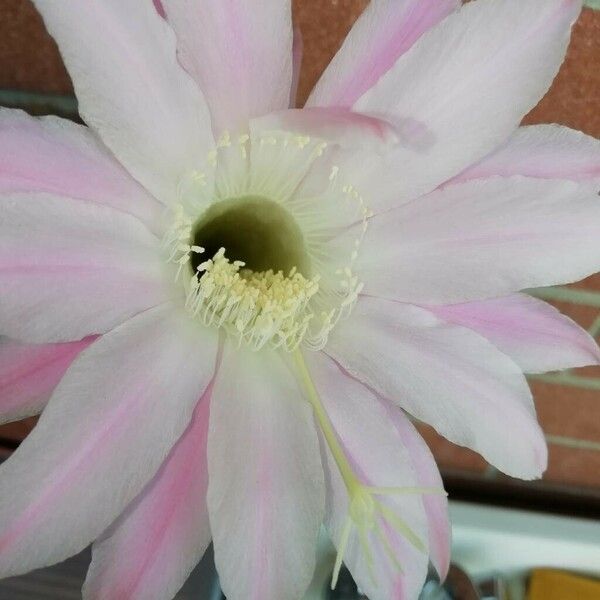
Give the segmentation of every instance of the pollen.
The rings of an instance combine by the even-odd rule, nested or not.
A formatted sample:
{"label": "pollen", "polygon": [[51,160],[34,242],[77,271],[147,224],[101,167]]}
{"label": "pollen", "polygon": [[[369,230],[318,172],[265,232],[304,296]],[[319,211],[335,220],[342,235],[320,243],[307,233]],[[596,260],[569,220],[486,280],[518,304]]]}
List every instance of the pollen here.
{"label": "pollen", "polygon": [[[318,277],[308,279],[294,269],[287,273],[273,271],[257,272],[245,268],[242,261],[230,261],[225,254],[225,249],[221,248],[213,257],[201,263],[197,268],[197,273],[190,279],[186,305],[192,314],[208,326],[224,327],[242,343],[248,344],[256,350],[268,343],[273,347],[282,347],[290,351],[296,348],[304,338],[315,316],[309,308],[310,299],[319,291]],[[328,328],[331,324],[324,318],[321,327]]]}

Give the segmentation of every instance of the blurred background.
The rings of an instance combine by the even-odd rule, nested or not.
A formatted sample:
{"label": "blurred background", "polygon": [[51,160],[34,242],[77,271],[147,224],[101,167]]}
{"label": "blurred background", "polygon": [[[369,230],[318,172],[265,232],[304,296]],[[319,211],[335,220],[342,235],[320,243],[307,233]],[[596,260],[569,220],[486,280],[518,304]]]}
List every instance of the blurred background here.
{"label": "blurred background", "polygon": [[[493,523],[499,513],[485,513],[485,506],[525,510],[525,515],[565,515],[588,518],[590,527],[596,527],[600,518],[600,368],[588,368],[571,372],[539,376],[531,380],[539,417],[548,439],[550,450],[549,468],[542,481],[526,483],[514,481],[498,473],[475,454],[441,439],[430,428],[420,428],[438,461],[451,498],[457,501],[456,519],[475,519],[460,512],[467,502],[483,508],[478,517]],[[70,81],[54,44],[29,0],[0,0],[0,105],[22,108],[34,114],[56,114],[77,120],[77,108]],[[600,138],[600,12],[586,7],[575,26],[567,58],[550,92],[525,119],[527,124],[553,122],[572,127]],[[364,0],[294,0],[294,18],[303,35],[304,54],[298,98],[300,106],[338,48],[349,29],[368,2]],[[600,275],[568,288],[544,290],[539,293],[598,337],[600,333]],[[0,427],[0,458],[8,456],[34,424],[34,419]],[[15,590],[5,592],[0,586],[0,600],[17,600],[21,598],[71,598],[64,587],[62,596],[46,596],[42,586],[31,594],[20,597]],[[590,597],[581,592],[576,596],[562,595],[555,598],[600,598],[600,590]],[[536,522],[533,516],[522,524]],[[596,568],[600,574],[600,559]]]}

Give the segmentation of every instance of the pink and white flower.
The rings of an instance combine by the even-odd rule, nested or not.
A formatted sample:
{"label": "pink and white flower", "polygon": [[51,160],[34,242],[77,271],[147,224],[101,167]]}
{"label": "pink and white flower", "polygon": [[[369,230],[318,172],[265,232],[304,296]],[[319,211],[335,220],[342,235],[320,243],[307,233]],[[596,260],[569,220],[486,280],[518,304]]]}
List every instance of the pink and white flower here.
{"label": "pink and white flower", "polygon": [[599,363],[599,350],[589,335],[549,306],[519,291],[578,280],[600,269],[600,143],[577,132],[559,126],[517,127],[549,87],[563,59],[579,0],[478,0],[459,8],[459,0],[372,0],[302,109],[289,108],[299,68],[289,0],[162,0],[162,4],[116,0],[34,0],[70,71],[87,128],[50,117],[35,119],[17,111],[0,111],[0,333],[0,419],[7,421],[44,411],[36,428],[0,470],[0,576],[11,576],[60,561],[94,542],[85,599],[169,599],[175,594],[212,540],[223,589],[229,600],[300,600],[313,574],[317,534],[323,522],[360,587],[374,600],[417,598],[430,560],[443,578],[449,564],[449,528],[441,480],[431,456],[404,411],[428,423],[453,442],[470,447],[506,473],[528,479],[541,476],[546,464],[546,446],[523,373]]}

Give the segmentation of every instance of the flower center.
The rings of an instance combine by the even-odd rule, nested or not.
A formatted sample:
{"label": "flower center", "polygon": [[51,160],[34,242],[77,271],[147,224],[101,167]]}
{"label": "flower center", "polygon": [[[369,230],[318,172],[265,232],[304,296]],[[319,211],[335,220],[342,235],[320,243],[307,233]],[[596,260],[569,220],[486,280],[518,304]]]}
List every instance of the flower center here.
{"label": "flower center", "polygon": [[183,284],[186,296],[185,305],[190,314],[205,325],[222,327],[239,341],[257,350],[266,345],[293,351],[301,344],[313,350],[325,346],[329,333],[339,320],[350,312],[362,286],[352,269],[366,226],[368,212],[360,195],[353,187],[340,181],[339,167],[334,164],[324,141],[289,132],[273,131],[251,132],[236,139],[225,133],[207,158],[204,170],[189,173],[180,180],[177,200],[172,209],[172,222],[164,238],[167,260],[178,265],[176,280]]}
{"label": "flower center", "polygon": [[[246,269],[255,272],[273,271],[287,273],[294,268],[304,275],[308,274],[309,266],[301,231],[289,213],[279,203],[260,197],[249,196],[221,201],[211,206],[195,225],[192,233],[194,245],[204,248],[206,257],[214,257],[221,248],[225,248],[225,255],[230,262],[241,261]],[[190,259],[194,273],[204,257],[195,253]]]}

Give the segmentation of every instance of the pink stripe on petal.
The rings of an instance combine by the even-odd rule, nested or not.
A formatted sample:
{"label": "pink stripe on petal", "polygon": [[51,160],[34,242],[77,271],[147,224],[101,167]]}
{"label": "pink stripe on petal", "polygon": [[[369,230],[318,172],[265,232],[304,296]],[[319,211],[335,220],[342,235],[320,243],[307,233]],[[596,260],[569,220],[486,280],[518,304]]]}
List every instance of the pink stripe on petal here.
{"label": "pink stripe on petal", "polygon": [[310,406],[301,396],[297,384],[282,355],[272,350],[255,352],[226,343],[222,365],[211,402],[208,448],[209,481],[208,504],[216,564],[224,593],[229,600],[296,600],[302,597],[313,575],[317,537],[323,518],[324,490],[318,442]]}
{"label": "pink stripe on petal", "polygon": [[582,328],[549,304],[523,294],[517,294],[500,298],[452,305],[425,307],[443,320],[472,329],[486,338],[516,362],[526,372],[534,373],[599,364],[600,360],[600,350],[594,339]]}
{"label": "pink stripe on petal", "polygon": [[163,6],[161,0],[153,0],[154,5],[159,15],[164,18],[166,17],[166,14]]}
{"label": "pink stripe on petal", "polygon": [[41,495],[27,506],[18,519],[14,520],[8,528],[3,531],[0,540],[0,556],[10,552],[16,544],[39,525],[41,520],[48,517],[48,508],[54,503],[59,502],[61,497],[81,479],[94,461],[95,455],[103,452],[102,448],[111,443],[112,438],[118,438],[133,420],[142,419],[143,415],[142,408],[144,400],[144,389],[140,388],[123,402],[104,422],[102,428],[93,435],[86,438],[84,442],[77,450],[71,458],[61,464],[61,472],[56,475],[51,485],[47,487]]}
{"label": "pink stripe on petal", "polygon": [[52,0],[32,0],[42,16],[47,29],[57,43],[76,92],[81,117],[98,135],[123,166],[158,200],[170,206],[176,196],[178,184],[184,175],[196,169],[213,145],[209,110],[199,88],[184,71],[177,60],[175,35],[150,0],[100,0],[70,3],[67,11],[63,3]]}
{"label": "pink stripe on petal", "polygon": [[467,3],[422,36],[352,107],[358,111],[377,115],[391,122],[401,118],[417,125],[417,140],[422,147],[401,144],[379,165],[365,164],[364,169],[378,186],[378,195],[369,205],[376,212],[422,196],[458,174],[499,147],[514,133],[522,119],[539,101],[552,82],[564,58],[572,26],[580,13],[581,0],[479,0]]}
{"label": "pink stripe on petal", "polygon": [[355,377],[380,395],[422,421],[428,423],[449,440],[477,451],[492,464],[509,475],[526,479],[539,478],[547,466],[547,449],[544,436],[537,421],[532,396],[520,368],[509,358],[483,337],[464,327],[445,323],[426,310],[415,306],[373,298],[361,297],[353,312],[351,326],[339,324],[330,337],[327,352]]}
{"label": "pink stripe on petal", "polygon": [[517,175],[537,178],[556,179],[566,179],[578,181],[590,180],[600,185],[600,141],[581,132],[558,125],[538,125],[519,128],[516,132],[501,148],[447,183],[451,184],[469,180],[501,176],[507,177]]}
{"label": "pink stripe on petal", "polygon": [[184,67],[197,82],[205,95],[210,108],[214,133],[218,136],[225,130],[234,131],[246,128],[249,119],[288,107],[293,74],[292,48],[293,34],[290,0],[162,0],[170,24],[176,32],[178,57]]}
{"label": "pink stripe on petal", "polygon": [[162,212],[161,206],[132,178],[88,128],[57,117],[34,118],[19,110],[0,109],[0,193],[29,192],[44,192],[99,203],[136,216],[151,228],[156,229]]}
{"label": "pink stripe on petal", "polygon": [[106,529],[155,474],[174,444],[188,425],[198,398],[212,377],[217,345],[216,335],[210,331],[190,330],[188,321],[179,317],[169,305],[144,312],[101,338],[76,361],[58,386],[35,428],[11,458],[0,466],[0,576],[14,575],[57,562],[79,551]]}
{"label": "pink stripe on petal", "polygon": [[208,483],[206,448],[212,381],[198,402],[189,426],[172,450],[155,477],[123,514],[94,544],[91,564],[82,595],[87,600],[126,600],[140,598],[147,600],[170,598],[174,596],[209,545],[211,536],[206,505],[206,494]]}
{"label": "pink stripe on petal", "polygon": [[251,127],[257,130],[282,130],[320,138],[332,144],[336,144],[344,148],[378,151],[383,151],[397,142],[400,130],[390,123],[369,115],[338,108],[308,108],[306,109],[292,109],[274,112],[262,117],[252,120]]}
{"label": "pink stripe on petal", "polygon": [[586,183],[516,176],[475,180],[445,187],[395,209],[375,215],[370,220],[355,268],[358,277],[364,281],[366,294],[422,305],[453,304],[503,296],[525,289],[568,283],[579,280],[598,271],[600,267],[600,206],[597,190]]}
{"label": "pink stripe on petal", "polygon": [[329,106],[350,107],[392,67],[398,58],[402,55],[418,40],[420,36],[458,7],[461,3],[457,0],[373,0],[365,10],[346,39],[342,47],[317,84],[307,103],[308,106]]}
{"label": "pink stripe on petal", "polygon": [[37,193],[0,195],[0,331],[11,338],[34,343],[59,342],[79,340],[91,334],[105,333],[135,314],[167,301],[173,293],[160,252],[160,242],[145,226],[132,216],[101,205]]}
{"label": "pink stripe on petal", "polygon": [[42,410],[54,389],[75,358],[97,338],[91,337],[81,341],[61,344],[35,345],[23,344],[6,339],[0,339],[0,424],[37,414]]}

